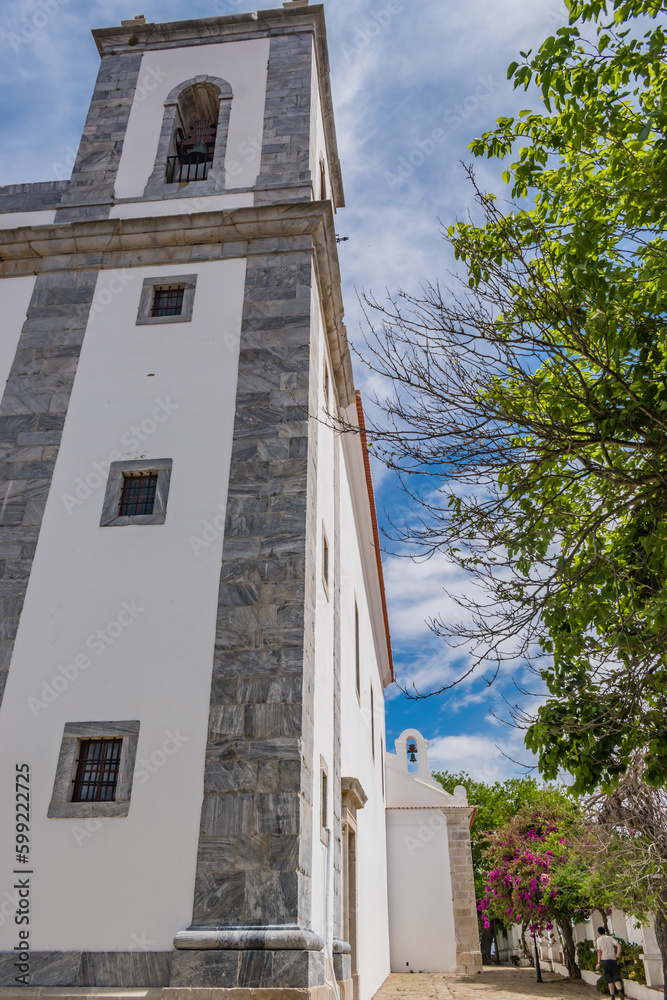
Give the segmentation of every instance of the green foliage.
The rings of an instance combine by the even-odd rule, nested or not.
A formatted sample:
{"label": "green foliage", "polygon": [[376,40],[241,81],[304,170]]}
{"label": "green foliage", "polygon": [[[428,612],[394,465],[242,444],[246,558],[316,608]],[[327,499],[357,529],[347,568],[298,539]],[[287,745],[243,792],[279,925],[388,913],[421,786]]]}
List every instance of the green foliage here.
{"label": "green foliage", "polygon": [[576,947],[577,951],[577,961],[580,968],[583,970],[594,972],[597,961],[597,951],[594,942],[587,940],[578,943]]}
{"label": "green foliage", "polygon": [[640,956],[643,952],[642,946],[635,944],[630,944],[617,937],[622,945],[622,952],[618,963],[622,973],[623,979],[628,979],[646,986],[645,967]]}

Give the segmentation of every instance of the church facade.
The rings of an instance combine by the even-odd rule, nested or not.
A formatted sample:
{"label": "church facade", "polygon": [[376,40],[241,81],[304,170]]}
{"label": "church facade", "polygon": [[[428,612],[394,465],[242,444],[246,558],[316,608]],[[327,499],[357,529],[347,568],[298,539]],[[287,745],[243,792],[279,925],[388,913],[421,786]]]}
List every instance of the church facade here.
{"label": "church facade", "polygon": [[[0,406],[0,697],[0,986],[61,987],[75,997],[94,987],[172,991],[275,988],[369,1000],[390,970],[385,836],[384,691],[394,676],[369,462],[345,330],[334,217],[344,203],[331,100],[323,7],[290,0],[276,10],[159,24],[138,18],[93,32],[102,63],[71,180],[0,187],[0,376],[5,387]],[[361,431],[341,435],[335,418]]]}

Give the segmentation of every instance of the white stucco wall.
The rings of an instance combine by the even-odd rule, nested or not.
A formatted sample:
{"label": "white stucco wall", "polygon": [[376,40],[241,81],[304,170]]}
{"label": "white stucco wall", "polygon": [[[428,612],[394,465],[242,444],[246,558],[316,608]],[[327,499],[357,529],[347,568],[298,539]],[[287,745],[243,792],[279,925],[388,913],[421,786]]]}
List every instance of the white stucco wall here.
{"label": "white stucco wall", "polygon": [[164,113],[164,102],[173,89],[188,80],[203,75],[220,77],[230,84],[233,94],[225,160],[226,188],[253,187],[260,169],[266,87],[270,39],[264,38],[252,40],[192,46],[183,48],[152,50],[143,55],[136,94],[130,115],[116,181],[115,194],[117,198],[137,198],[142,196],[147,182],[153,170]]}
{"label": "white stucco wall", "polygon": [[[342,724],[341,745],[342,775],[358,778],[369,800],[357,814],[357,879],[359,984],[361,1000],[370,1000],[389,973],[389,950],[387,896],[387,863],[385,845],[385,802],[383,794],[383,749],[386,745],[384,714],[384,692],[379,665],[382,650],[378,648],[371,618],[371,594],[379,601],[369,509],[360,439],[355,435],[337,435],[341,452],[341,523],[342,577],[341,594]],[[360,664],[360,696],[356,690],[354,607],[356,598],[359,614]],[[371,744],[371,684],[374,693],[375,751],[373,756]],[[365,549],[372,557],[365,566],[362,553]]]}
{"label": "white stucco wall", "polygon": [[311,125],[310,166],[311,176],[313,180],[313,194],[314,200],[320,200],[320,162],[324,161],[326,176],[326,198],[330,199],[332,195],[332,188],[329,168],[319,87],[317,62],[314,47],[313,48],[312,58],[313,60],[311,81]]}
{"label": "white stucco wall", "polygon": [[[316,282],[313,277],[313,291],[311,303],[313,330],[311,341],[311,377],[317,381],[320,422],[317,427],[318,445],[316,495],[316,595],[315,650],[313,793],[313,929],[331,942],[333,935],[333,874],[330,873],[328,911],[326,906],[327,848],[320,838],[321,794],[320,755],[325,759],[328,770],[328,801],[327,820],[329,829],[333,831],[333,800],[334,728],[333,705],[333,622],[335,574],[334,548],[335,544],[334,515],[334,432],[326,426],[323,377],[325,338]],[[329,547],[329,586],[327,595],[323,578],[323,527],[326,531]],[[333,839],[328,856],[330,868],[333,864]]]}
{"label": "white stucco wall", "polygon": [[27,311],[35,284],[35,276],[7,278],[0,281],[0,315],[2,319],[0,323],[0,398],[11,369],[23,325],[26,319]]}
{"label": "white stucco wall", "polygon": [[254,198],[252,191],[244,193],[215,195],[153,201],[124,202],[111,207],[109,217],[122,219],[171,216],[185,214],[192,214],[198,212],[220,211],[252,206]]}
{"label": "white stucco wall", "polygon": [[51,225],[55,220],[56,214],[56,209],[50,210],[31,211],[4,213],[0,214],[0,229],[11,229],[29,226]]}
{"label": "white stucco wall", "polygon": [[[333,772],[334,744],[333,665],[335,562],[335,544],[340,546],[341,719],[341,776],[358,778],[369,800],[357,814],[357,914],[360,999],[370,1000],[389,973],[389,958],[386,881],[385,826],[382,769],[382,748],[384,744],[384,697],[370,613],[368,589],[377,586],[377,579],[366,577],[359,546],[371,544],[367,535],[359,531],[359,523],[369,527],[368,500],[363,484],[364,510],[357,510],[351,492],[348,447],[356,448],[353,475],[364,477],[359,438],[346,441],[331,428],[324,397],[324,365],[329,365],[330,411],[334,402],[334,383],[319,301],[316,293],[313,298],[312,377],[317,380],[319,411],[316,499],[317,523],[314,726],[313,787],[313,929],[331,941],[333,926],[333,879],[331,875],[328,914],[325,906],[327,849],[320,839],[320,754],[329,766],[329,827],[333,829]],[[357,698],[355,677],[354,607],[356,595],[360,620],[361,698]],[[330,587],[327,599],[322,577],[322,526],[326,529],[330,552]],[[375,722],[375,755],[371,743],[370,684],[374,690]],[[339,470],[337,501],[334,488],[335,451]],[[335,503],[339,504],[339,540],[335,536]],[[333,865],[333,846],[328,861]]]}
{"label": "white stucco wall", "polygon": [[[0,715],[0,843],[11,844],[15,762],[32,764],[32,857],[34,861],[32,947],[37,950],[136,950],[147,934],[151,950],[171,950],[174,933],[190,923],[197,846],[222,541],[223,524],[231,450],[245,269],[244,259],[100,273],[94,311],[84,341]],[[134,785],[128,817],[104,819],[86,829],[86,820],[47,818],[63,729],[67,722],[138,719],[141,723]],[[106,477],[104,463],[113,458],[172,458],[173,466],[165,525],[99,528]],[[195,273],[197,278],[193,322],[135,326],[143,278]],[[54,699],[45,687],[80,653],[91,661]],[[116,620],[124,603],[135,609],[135,618],[109,646],[94,635]],[[16,945],[14,922],[1,921],[0,951]],[[177,736],[178,749],[167,756],[161,749],[170,732]],[[7,865],[0,873],[0,896],[12,886]],[[29,287],[26,279],[18,279],[24,305]]]}
{"label": "white stucco wall", "polygon": [[[427,741],[417,730],[408,729],[395,741],[396,753],[387,753],[386,760],[387,811],[386,816],[390,946],[392,972],[457,972],[455,920],[448,842],[448,815],[463,812],[467,819],[470,813],[464,788],[459,788],[450,796],[432,776],[428,764]],[[416,743],[418,772],[410,773],[410,755],[407,749],[412,742]]]}
{"label": "white stucco wall", "polygon": [[390,916],[391,972],[456,972],[456,952],[448,846],[447,823],[444,814],[428,809],[388,810],[387,815],[388,887]]}

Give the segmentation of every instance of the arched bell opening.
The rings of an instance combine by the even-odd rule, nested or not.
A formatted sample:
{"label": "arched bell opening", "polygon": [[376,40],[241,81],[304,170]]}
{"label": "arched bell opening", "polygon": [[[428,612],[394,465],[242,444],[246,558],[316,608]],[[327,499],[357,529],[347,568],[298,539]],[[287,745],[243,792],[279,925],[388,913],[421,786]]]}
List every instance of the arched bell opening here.
{"label": "arched bell opening", "polygon": [[417,741],[413,738],[408,738],[406,748],[408,773],[417,773],[419,770],[418,748]]}
{"label": "arched bell opening", "polygon": [[[203,195],[225,190],[225,160],[233,95],[231,85],[222,78],[202,75],[182,82],[169,93],[164,105],[164,113],[153,171],[144,191],[145,198],[176,198],[192,192]],[[197,182],[199,186],[191,190],[189,182]]]}
{"label": "arched bell opening", "polygon": [[219,88],[212,84],[204,82],[188,86],[179,94],[175,110],[172,136],[167,160],[166,179],[167,183],[186,183],[207,180],[214,158],[220,111],[220,97]]}

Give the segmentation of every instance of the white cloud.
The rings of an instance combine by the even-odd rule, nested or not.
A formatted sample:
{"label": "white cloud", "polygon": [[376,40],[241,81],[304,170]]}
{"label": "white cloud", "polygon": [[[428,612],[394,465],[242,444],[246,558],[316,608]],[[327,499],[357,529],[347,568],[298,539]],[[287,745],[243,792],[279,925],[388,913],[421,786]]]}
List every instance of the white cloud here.
{"label": "white cloud", "polygon": [[439,736],[429,741],[428,755],[431,771],[446,770],[455,772],[464,771],[477,780],[491,783],[513,777],[520,777],[537,773],[530,769],[535,763],[535,758],[524,748],[521,733],[515,730],[507,729],[502,733],[480,731],[472,734]]}

